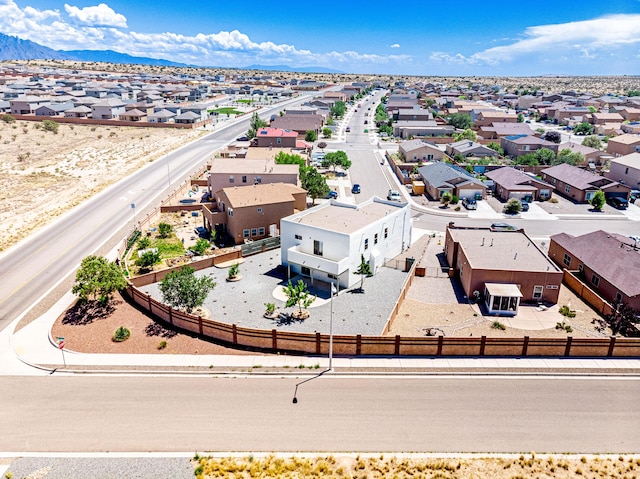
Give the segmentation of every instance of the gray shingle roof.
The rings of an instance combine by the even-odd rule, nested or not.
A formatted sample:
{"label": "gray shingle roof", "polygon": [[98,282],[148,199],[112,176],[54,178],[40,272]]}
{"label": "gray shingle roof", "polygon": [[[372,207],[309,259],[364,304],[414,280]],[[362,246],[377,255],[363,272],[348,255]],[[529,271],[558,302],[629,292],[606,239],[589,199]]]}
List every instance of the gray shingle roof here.
{"label": "gray shingle roof", "polygon": [[421,176],[433,186],[438,187],[443,186],[454,187],[459,186],[461,182],[469,182],[484,187],[483,183],[476,179],[463,169],[447,163],[437,162],[432,164],[423,166],[418,169]]}

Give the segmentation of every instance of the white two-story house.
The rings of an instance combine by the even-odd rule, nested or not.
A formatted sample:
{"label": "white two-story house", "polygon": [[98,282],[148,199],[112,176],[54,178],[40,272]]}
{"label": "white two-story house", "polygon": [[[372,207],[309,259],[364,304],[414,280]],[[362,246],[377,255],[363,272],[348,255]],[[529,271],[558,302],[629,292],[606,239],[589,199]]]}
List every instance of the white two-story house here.
{"label": "white two-story house", "polygon": [[411,214],[409,204],[386,201],[376,197],[355,205],[342,203],[334,200],[281,219],[281,264],[287,268],[288,278],[298,274],[310,277],[312,281],[335,282],[340,289],[350,288],[360,282],[360,276],[354,273],[361,265],[361,254],[370,265],[372,273],[376,274],[388,259],[395,257],[411,245],[412,229]]}

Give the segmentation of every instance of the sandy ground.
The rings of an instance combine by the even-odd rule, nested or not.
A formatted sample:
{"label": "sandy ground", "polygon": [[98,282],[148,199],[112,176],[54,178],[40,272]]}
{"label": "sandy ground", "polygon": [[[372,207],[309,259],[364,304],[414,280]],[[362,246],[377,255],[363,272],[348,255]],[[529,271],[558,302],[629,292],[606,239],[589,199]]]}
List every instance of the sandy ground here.
{"label": "sandy ground", "polygon": [[40,121],[18,121],[11,123],[0,122],[0,185],[0,251],[5,250],[72,207],[148,163],[162,157],[166,152],[176,148],[204,134],[203,130],[121,127],[59,124],[58,133],[43,131]]}

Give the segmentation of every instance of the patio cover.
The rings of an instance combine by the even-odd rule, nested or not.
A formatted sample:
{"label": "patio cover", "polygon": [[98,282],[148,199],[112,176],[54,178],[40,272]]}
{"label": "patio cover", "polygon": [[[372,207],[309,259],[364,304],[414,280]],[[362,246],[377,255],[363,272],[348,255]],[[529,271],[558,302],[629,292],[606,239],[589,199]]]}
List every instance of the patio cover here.
{"label": "patio cover", "polygon": [[486,289],[490,296],[511,297],[521,297],[523,296],[516,284],[490,283],[485,283]]}

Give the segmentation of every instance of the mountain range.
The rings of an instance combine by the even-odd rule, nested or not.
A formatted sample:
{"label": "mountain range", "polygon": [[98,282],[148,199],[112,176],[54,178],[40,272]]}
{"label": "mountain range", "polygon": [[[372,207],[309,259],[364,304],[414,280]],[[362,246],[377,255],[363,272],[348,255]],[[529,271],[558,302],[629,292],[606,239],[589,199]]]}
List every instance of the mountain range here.
{"label": "mountain range", "polygon": [[[13,60],[25,60],[48,59],[93,62],[102,62],[120,64],[136,64],[156,66],[183,67],[194,66],[162,59],[134,56],[109,50],[55,50],[31,41],[0,33],[0,61]],[[284,65],[267,66],[263,65],[251,65],[240,69],[248,70],[279,71],[309,73],[341,73],[343,72],[322,67],[311,67],[297,68]]]}

